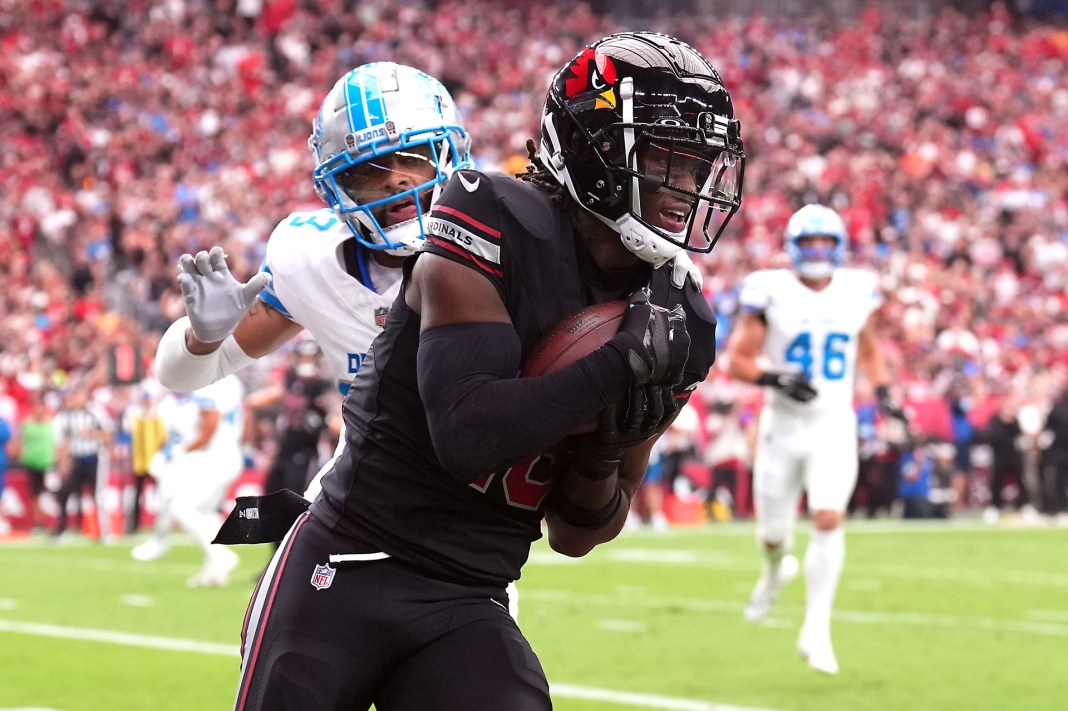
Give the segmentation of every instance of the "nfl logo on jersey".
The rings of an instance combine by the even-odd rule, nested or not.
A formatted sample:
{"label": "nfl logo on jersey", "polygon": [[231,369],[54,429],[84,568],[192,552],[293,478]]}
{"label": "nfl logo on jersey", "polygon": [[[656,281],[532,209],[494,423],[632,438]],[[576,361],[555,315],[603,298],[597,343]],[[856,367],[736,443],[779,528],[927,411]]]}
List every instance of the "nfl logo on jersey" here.
{"label": "nfl logo on jersey", "polygon": [[312,586],[318,590],[322,590],[331,587],[336,570],[327,564],[315,566],[310,582]]}

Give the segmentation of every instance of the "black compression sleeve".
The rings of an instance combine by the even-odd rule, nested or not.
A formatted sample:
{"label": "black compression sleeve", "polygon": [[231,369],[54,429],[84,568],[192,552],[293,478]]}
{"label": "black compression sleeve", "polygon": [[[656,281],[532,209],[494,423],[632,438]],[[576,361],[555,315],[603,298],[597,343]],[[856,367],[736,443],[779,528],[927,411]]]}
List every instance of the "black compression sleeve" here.
{"label": "black compression sleeve", "polygon": [[521,346],[517,335],[510,324],[472,323],[431,328],[420,336],[417,364],[419,388],[435,450],[444,468],[460,481],[468,483],[549,449],[582,423],[594,420],[599,412],[626,392],[630,373],[617,349],[606,346],[554,373],[528,378],[519,378]]}

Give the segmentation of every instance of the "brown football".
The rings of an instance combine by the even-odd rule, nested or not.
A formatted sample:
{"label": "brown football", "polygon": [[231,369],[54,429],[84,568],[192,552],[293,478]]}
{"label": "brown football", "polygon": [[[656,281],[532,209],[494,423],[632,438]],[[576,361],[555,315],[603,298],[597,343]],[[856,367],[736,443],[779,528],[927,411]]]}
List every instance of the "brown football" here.
{"label": "brown football", "polygon": [[[550,373],[561,369],[601,347],[615,335],[627,306],[627,301],[618,300],[588,306],[568,316],[543,336],[536,345],[522,368],[521,377],[531,377]],[[588,432],[596,428],[595,422],[576,428],[575,433]]]}

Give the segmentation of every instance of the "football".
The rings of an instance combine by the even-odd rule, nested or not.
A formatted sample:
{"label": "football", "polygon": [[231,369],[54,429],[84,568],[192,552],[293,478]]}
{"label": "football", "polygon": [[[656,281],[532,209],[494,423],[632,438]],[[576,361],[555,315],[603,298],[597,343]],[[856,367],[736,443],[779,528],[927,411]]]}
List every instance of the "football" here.
{"label": "football", "polygon": [[570,315],[541,337],[523,366],[521,373],[522,377],[533,377],[557,371],[594,351],[602,346],[615,335],[627,305],[627,301],[617,300],[586,307]]}
{"label": "football", "polygon": [[[532,377],[556,371],[572,363],[602,346],[615,335],[627,306],[627,301],[618,300],[585,307],[565,318],[539,340],[521,370],[521,377]],[[574,429],[573,434],[587,433],[596,429],[596,422],[591,422]]]}

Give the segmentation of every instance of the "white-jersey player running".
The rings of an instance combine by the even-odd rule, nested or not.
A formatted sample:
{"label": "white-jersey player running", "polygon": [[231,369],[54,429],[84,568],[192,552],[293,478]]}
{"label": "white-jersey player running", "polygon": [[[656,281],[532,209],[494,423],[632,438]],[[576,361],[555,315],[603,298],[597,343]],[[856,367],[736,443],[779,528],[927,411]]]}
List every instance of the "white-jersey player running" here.
{"label": "white-jersey player running", "polygon": [[133,550],[133,556],[139,560],[153,560],[165,554],[168,547],[167,537],[172,523],[176,521],[204,551],[204,568],[188,582],[191,587],[226,585],[239,559],[230,549],[211,543],[222,520],[220,509],[230,488],[243,470],[242,438],[243,432],[243,387],[237,377],[231,375],[191,393],[177,392],[165,394],[156,410],[166,429],[167,444],[150,460],[149,469],[156,481],[158,493],[157,520],[153,537]]}
{"label": "white-jersey player running", "polygon": [[857,478],[857,423],[853,403],[856,368],[860,369],[876,389],[887,414],[902,416],[889,398],[887,369],[876,338],[873,314],[881,303],[875,273],[840,266],[848,244],[843,220],[832,208],[808,204],[790,217],[784,243],[794,268],[761,270],[750,274],[742,283],[740,297],[741,317],[728,345],[728,370],[734,378],[768,387],[768,397],[760,415],[753,484],[758,536],[765,556],[763,570],[744,612],[751,622],[766,618],[781,587],[798,573],[798,561],[790,554],[797,509],[802,492],[806,492],[813,533],[804,559],[806,614],[797,645],[811,667],[831,675],[839,671],[830,636],[831,611],[845,555],[842,519]]}

